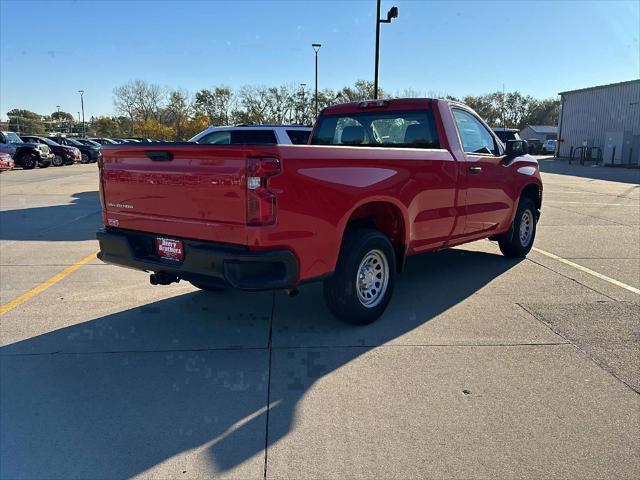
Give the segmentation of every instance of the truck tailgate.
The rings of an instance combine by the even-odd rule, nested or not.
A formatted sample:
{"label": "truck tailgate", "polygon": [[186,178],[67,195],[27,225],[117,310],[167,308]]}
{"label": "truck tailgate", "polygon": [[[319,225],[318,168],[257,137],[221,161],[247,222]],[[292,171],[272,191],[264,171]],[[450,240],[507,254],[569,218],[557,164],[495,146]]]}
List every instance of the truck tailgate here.
{"label": "truck tailgate", "polygon": [[246,243],[246,231],[245,152],[243,146],[222,146],[159,144],[132,145],[103,147],[103,157],[101,169],[101,187],[104,205],[105,225],[180,237],[241,244]]}

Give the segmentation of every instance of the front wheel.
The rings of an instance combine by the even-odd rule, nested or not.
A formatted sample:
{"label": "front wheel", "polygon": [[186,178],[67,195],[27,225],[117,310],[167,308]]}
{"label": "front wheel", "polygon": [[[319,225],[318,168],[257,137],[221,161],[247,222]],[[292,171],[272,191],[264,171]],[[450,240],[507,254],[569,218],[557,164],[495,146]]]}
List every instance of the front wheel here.
{"label": "front wheel", "polygon": [[510,239],[507,235],[499,240],[499,248],[506,257],[523,258],[528,254],[532,247],[535,238],[537,218],[535,205],[529,198],[523,197],[520,201],[518,207],[512,226],[512,234]]}
{"label": "front wheel", "polygon": [[81,154],[81,159],[80,163],[85,164],[89,163],[90,162],[90,158],[89,158],[88,154],[84,153]]}
{"label": "front wheel", "polygon": [[381,316],[390,301],[395,283],[396,267],[396,262],[393,248],[387,237],[378,230],[370,229],[353,229],[346,234],[334,274],[324,282],[324,296],[328,307],[334,316],[346,322],[362,325],[371,323]]}
{"label": "front wheel", "polygon": [[64,158],[60,155],[55,155],[52,161],[52,165],[56,167],[59,167],[64,165],[65,163]]}
{"label": "front wheel", "polygon": [[37,161],[34,156],[29,154],[25,154],[20,160],[21,165],[23,169],[27,170],[34,169],[37,165]]}

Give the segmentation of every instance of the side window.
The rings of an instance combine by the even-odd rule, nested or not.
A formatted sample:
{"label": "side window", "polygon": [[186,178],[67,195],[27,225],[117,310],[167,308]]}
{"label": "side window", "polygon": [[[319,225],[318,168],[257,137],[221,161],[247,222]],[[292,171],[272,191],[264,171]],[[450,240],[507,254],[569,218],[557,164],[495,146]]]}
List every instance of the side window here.
{"label": "side window", "polygon": [[307,144],[311,132],[303,130],[285,130],[292,144]]}
{"label": "side window", "polygon": [[277,140],[273,130],[248,130],[243,129],[231,131],[231,144],[277,144]]}
{"label": "side window", "polygon": [[485,127],[471,114],[463,110],[457,109],[453,109],[454,116],[463,146],[465,153],[488,154],[496,154],[498,150],[493,137]]}
{"label": "side window", "polygon": [[219,145],[224,144],[231,144],[231,133],[228,131],[217,131],[208,134],[201,138],[198,142],[200,144],[215,144]]}

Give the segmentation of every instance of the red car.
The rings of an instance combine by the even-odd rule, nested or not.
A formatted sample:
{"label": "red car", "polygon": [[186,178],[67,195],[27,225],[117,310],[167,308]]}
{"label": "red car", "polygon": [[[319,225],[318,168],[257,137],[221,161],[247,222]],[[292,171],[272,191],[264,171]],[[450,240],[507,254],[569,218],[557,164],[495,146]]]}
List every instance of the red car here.
{"label": "red car", "polygon": [[323,279],[326,303],[335,315],[347,321],[362,324],[371,322],[381,315],[391,298],[396,274],[402,271],[406,257],[489,237],[497,242],[507,257],[525,257],[532,247],[541,207],[542,185],[537,161],[527,154],[526,141],[508,141],[505,147],[474,111],[462,104],[446,100],[419,99],[369,100],[329,107],[318,118],[308,145],[198,145],[173,144],[104,146],[99,167],[104,229],[97,233],[102,261],[151,272],[151,284],[168,284],[183,278],[201,289],[214,290],[228,285],[245,290],[278,289],[293,291],[302,283]]}
{"label": "red car", "polygon": [[8,153],[0,152],[0,171],[11,170],[15,165],[14,161],[10,155]]}

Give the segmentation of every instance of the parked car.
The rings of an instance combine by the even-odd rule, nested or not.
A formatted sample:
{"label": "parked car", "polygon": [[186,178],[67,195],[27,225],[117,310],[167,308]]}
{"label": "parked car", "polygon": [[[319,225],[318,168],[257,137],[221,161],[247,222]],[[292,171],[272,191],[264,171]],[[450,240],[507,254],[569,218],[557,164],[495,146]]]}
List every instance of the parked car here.
{"label": "parked car", "polygon": [[89,140],[96,142],[102,145],[113,144],[118,144],[119,142],[113,139],[104,137],[91,137],[93,138],[89,138]]}
{"label": "parked car", "polygon": [[279,144],[283,145],[292,144],[307,144],[312,128],[307,126],[291,125],[239,125],[237,126],[210,127],[190,139],[189,141],[204,144],[215,144],[219,145],[228,144]]}
{"label": "parked car", "polygon": [[528,149],[528,153],[532,154],[533,155],[537,155],[541,153],[542,147],[543,142],[536,138],[528,138],[527,140],[526,138]]}
{"label": "parked car", "polygon": [[0,172],[8,170],[11,170],[15,165],[15,163],[13,159],[10,154],[2,152],[0,152]]}
{"label": "parked car", "polygon": [[51,139],[44,137],[27,135],[27,136],[23,135],[21,138],[31,143],[38,143],[48,145],[54,156],[51,163],[55,166],[69,165],[81,160],[81,153],[79,149],[75,147],[61,145]]}
{"label": "parked car", "polygon": [[99,143],[87,138],[76,138],[73,140],[75,140],[85,145],[101,148],[100,147],[103,145]]}
{"label": "parked car", "polygon": [[300,284],[315,280],[324,280],[325,300],[334,316],[358,324],[371,323],[384,312],[394,290],[396,273],[402,270],[406,257],[484,238],[496,239],[504,256],[523,258],[533,246],[542,198],[542,184],[537,161],[526,153],[526,141],[508,140],[505,146],[473,110],[458,102],[429,99],[393,99],[349,103],[325,108],[317,120],[308,146],[278,145],[184,144],[105,146],[99,169],[104,228],[96,234],[100,244],[99,258],[105,262],[151,272],[150,283],[166,285],[183,279],[204,290],[215,290],[228,286],[247,290],[284,289],[294,294]]}
{"label": "parked car", "polygon": [[519,130],[511,128],[497,128],[493,128],[493,131],[506,146],[506,142],[510,140],[522,140],[519,134]]}
{"label": "parked car", "polygon": [[555,154],[557,146],[557,140],[553,139],[548,139],[543,143],[541,151],[543,153],[548,153]]}
{"label": "parked car", "polygon": [[80,163],[85,163],[96,162],[100,158],[101,154],[101,149],[98,147],[86,145],[74,139],[68,137],[58,136],[50,136],[49,139],[54,141],[58,144],[77,148],[81,151],[81,156]]}
{"label": "parked car", "polygon": [[19,166],[25,169],[32,169],[37,166],[44,168],[49,166],[54,156],[47,145],[36,143],[31,143],[25,142],[14,132],[0,132],[0,152],[6,153],[10,154],[13,158],[16,166]]}

